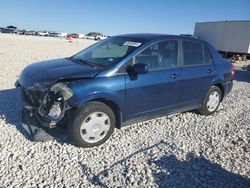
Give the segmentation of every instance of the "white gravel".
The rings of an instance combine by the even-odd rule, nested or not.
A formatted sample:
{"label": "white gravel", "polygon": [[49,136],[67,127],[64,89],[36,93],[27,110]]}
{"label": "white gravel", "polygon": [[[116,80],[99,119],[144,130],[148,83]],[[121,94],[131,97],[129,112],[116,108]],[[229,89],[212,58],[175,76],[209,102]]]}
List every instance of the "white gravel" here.
{"label": "white gravel", "polygon": [[[217,112],[212,116],[203,116],[190,112],[163,117],[116,130],[110,140],[100,147],[86,149],[75,147],[65,138],[60,141],[32,142],[27,139],[20,124],[20,100],[18,92],[13,86],[21,70],[30,63],[37,61],[54,58],[68,56],[80,50],[93,42],[79,39],[78,43],[69,43],[62,39],[57,39],[38,37],[29,37],[0,34],[0,63],[1,67],[0,74],[0,187],[125,187],[250,187],[250,78],[249,72],[244,72],[245,76],[234,83],[233,91],[225,99]],[[60,134],[63,138],[68,137],[62,130]]]}

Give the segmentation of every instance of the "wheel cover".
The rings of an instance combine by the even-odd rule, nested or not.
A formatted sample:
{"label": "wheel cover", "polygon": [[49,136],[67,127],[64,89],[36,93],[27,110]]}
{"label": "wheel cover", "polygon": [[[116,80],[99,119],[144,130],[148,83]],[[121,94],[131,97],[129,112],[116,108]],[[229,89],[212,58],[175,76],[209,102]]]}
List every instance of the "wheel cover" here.
{"label": "wheel cover", "polygon": [[80,134],[82,138],[85,142],[91,143],[95,143],[103,139],[108,133],[110,129],[111,125],[109,116],[106,113],[102,112],[94,112],[90,114],[85,118],[80,127]]}
{"label": "wheel cover", "polygon": [[218,92],[219,91],[214,91],[210,93],[207,103],[207,109],[209,112],[213,112],[218,106],[220,101],[220,96]]}

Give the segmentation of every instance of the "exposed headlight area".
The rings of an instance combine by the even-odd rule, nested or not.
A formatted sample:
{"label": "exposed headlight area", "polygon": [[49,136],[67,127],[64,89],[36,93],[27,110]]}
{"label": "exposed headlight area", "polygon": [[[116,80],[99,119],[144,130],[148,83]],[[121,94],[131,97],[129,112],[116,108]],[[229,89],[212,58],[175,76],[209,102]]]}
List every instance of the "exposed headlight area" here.
{"label": "exposed headlight area", "polygon": [[38,109],[38,114],[41,116],[51,120],[52,121],[54,121],[50,123],[55,124],[60,118],[61,120],[62,112],[66,111],[65,110],[65,102],[62,97],[60,93],[58,92],[56,93],[49,91],[45,96],[42,101]]}
{"label": "exposed headlight area", "polygon": [[65,101],[69,99],[73,96],[73,92],[66,84],[62,83],[58,83],[54,85],[53,85],[50,90],[51,91],[55,93],[60,93]]}
{"label": "exposed headlight area", "polygon": [[52,105],[52,107],[51,107],[49,112],[48,115],[49,117],[55,120],[58,120],[60,117],[62,113],[62,109],[60,103]]}
{"label": "exposed headlight area", "polygon": [[27,104],[23,106],[29,111],[30,116],[34,116],[35,115],[42,126],[48,127],[52,127],[56,125],[64,116],[66,111],[72,107],[68,104],[68,100],[73,97],[73,91],[64,83],[56,83],[49,88],[45,88],[40,85],[38,86],[40,87],[34,87],[28,88],[23,90],[24,97]]}

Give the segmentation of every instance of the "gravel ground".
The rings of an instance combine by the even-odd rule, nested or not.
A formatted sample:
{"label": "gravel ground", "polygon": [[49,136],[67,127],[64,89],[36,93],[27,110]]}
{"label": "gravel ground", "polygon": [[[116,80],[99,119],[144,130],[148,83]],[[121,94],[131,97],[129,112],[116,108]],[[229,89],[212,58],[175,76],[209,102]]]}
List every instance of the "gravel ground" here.
{"label": "gravel ground", "polygon": [[13,85],[21,70],[30,63],[37,61],[54,58],[68,56],[91,44],[91,41],[83,40],[73,43],[69,43],[64,40],[39,37],[29,37],[5,35],[1,34],[0,39],[0,63],[1,67],[0,76],[0,187],[125,187],[250,187],[250,72],[237,71],[233,90],[220,106],[219,111],[212,116],[206,117],[190,112],[163,117],[140,123],[117,130],[105,144],[97,148],[85,149],[76,147],[67,140],[67,134],[62,129],[57,140],[45,142],[32,142],[28,139],[21,126],[20,101],[18,90],[14,89]]}

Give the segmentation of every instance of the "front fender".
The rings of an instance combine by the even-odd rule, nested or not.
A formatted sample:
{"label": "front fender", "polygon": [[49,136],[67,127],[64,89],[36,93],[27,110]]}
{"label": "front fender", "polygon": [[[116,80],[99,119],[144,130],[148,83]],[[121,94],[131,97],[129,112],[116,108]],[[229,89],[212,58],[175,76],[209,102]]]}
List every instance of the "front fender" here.
{"label": "front fender", "polygon": [[85,97],[77,96],[75,97],[79,99],[77,102],[77,107],[82,106],[86,103],[90,101],[101,99],[103,99],[111,101],[118,105],[119,108],[121,109],[120,105],[119,105],[121,101],[115,96],[114,95],[110,93],[105,93],[102,92],[98,93],[91,93],[88,95],[83,96]]}
{"label": "front fender", "polygon": [[70,84],[70,87],[74,93],[74,101],[75,107],[79,107],[83,105],[87,102],[92,100],[103,99],[109,100],[116,104],[118,106],[122,113],[125,112],[125,78],[123,74],[119,76],[95,78],[86,80],[81,80],[75,81]]}

